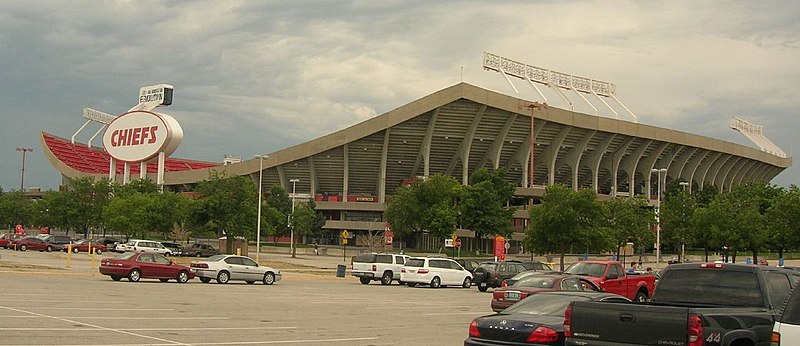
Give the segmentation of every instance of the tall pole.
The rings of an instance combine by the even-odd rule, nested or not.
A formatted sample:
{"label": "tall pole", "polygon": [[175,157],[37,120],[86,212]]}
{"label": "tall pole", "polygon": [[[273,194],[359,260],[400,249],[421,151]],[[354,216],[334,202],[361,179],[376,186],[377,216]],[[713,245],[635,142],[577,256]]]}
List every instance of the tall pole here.
{"label": "tall pole", "polygon": [[660,259],[661,255],[660,242],[660,201],[661,203],[663,185],[662,180],[662,173],[666,176],[667,169],[664,168],[660,169],[652,169],[651,172],[657,174],[658,181],[657,184],[658,192],[657,192],[656,215],[656,227],[657,231],[656,250],[657,263],[656,265],[657,269],[660,269]]}
{"label": "tall pole", "polygon": [[[680,257],[682,262],[686,262],[685,255],[685,238],[684,240],[685,235],[685,231],[683,231],[681,237],[681,257]],[[680,182],[679,184],[684,188],[684,192],[688,192],[689,183],[687,182]]]}
{"label": "tall pole", "polygon": [[26,154],[27,152],[31,152],[34,150],[31,148],[21,147],[17,147],[16,150],[22,152],[22,158],[21,175],[20,192],[24,192],[24,182],[25,162]]}
{"label": "tall pole", "polygon": [[[296,183],[300,181],[299,179],[289,179],[292,184],[292,199],[291,197],[292,204],[291,215],[293,218],[293,215],[295,208]],[[294,238],[294,228],[293,223],[290,222],[289,227],[290,225],[290,230],[291,234],[290,239],[291,245],[290,243],[292,258],[296,257],[295,253]]]}
{"label": "tall pole", "polygon": [[263,159],[269,156],[263,155],[256,155],[259,159],[259,173],[258,196],[258,201],[257,224],[257,236],[256,243],[257,241],[256,258],[256,262],[259,263],[259,259],[261,244],[260,242],[261,228],[262,198],[263,192],[262,188],[263,174]]}

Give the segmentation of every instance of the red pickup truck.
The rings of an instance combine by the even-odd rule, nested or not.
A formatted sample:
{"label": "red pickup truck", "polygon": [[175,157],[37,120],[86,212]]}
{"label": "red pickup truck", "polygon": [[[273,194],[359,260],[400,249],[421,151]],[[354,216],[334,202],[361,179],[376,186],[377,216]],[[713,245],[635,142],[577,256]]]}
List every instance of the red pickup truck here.
{"label": "red pickup truck", "polygon": [[605,292],[617,294],[624,296],[634,301],[642,302],[646,301],[651,297],[655,287],[655,276],[650,274],[630,273],[626,273],[621,263],[617,261],[580,261],[569,266],[565,271],[565,273],[581,276],[595,284],[600,289]]}

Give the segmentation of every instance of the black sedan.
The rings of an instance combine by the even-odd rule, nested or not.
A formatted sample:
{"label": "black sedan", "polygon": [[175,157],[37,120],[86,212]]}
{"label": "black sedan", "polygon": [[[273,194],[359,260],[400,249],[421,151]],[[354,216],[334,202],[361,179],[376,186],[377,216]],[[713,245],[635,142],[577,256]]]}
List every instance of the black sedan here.
{"label": "black sedan", "polygon": [[567,306],[573,301],[630,302],[627,298],[614,294],[599,292],[575,291],[551,291],[533,295],[506,309],[501,313],[479,317],[472,321],[469,327],[469,337],[464,341],[464,345],[475,345],[479,346],[492,345],[563,345],[565,340],[563,327],[564,315]]}

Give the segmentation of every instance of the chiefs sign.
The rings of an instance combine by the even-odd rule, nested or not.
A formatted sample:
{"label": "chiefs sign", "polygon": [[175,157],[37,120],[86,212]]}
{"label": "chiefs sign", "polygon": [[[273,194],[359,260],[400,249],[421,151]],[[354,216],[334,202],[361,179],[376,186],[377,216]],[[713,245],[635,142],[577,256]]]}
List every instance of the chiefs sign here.
{"label": "chiefs sign", "polygon": [[117,160],[129,162],[140,162],[150,160],[161,152],[168,156],[176,150],[183,138],[183,132],[177,121],[169,115],[146,111],[132,111],[115,118],[108,126],[103,137],[103,143],[107,152]]}

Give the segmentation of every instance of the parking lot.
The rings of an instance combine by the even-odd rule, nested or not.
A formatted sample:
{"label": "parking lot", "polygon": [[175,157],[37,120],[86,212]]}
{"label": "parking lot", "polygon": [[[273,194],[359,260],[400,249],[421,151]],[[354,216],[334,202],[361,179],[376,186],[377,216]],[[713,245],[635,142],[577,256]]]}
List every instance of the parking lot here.
{"label": "parking lot", "polygon": [[136,283],[126,281],[116,282],[97,273],[98,258],[94,264],[86,254],[73,255],[68,263],[64,253],[19,252],[0,250],[0,288],[3,298],[0,302],[0,345],[264,345],[268,344],[393,345],[458,345],[466,338],[469,323],[475,317],[491,313],[490,305],[491,293],[480,293],[476,289],[444,288],[440,289],[412,288],[397,285],[383,286],[377,283],[362,286],[355,277],[336,278],[334,271],[310,271],[283,269],[285,279],[271,286],[233,282],[226,285],[200,283],[195,279],[186,284],[148,280]]}

